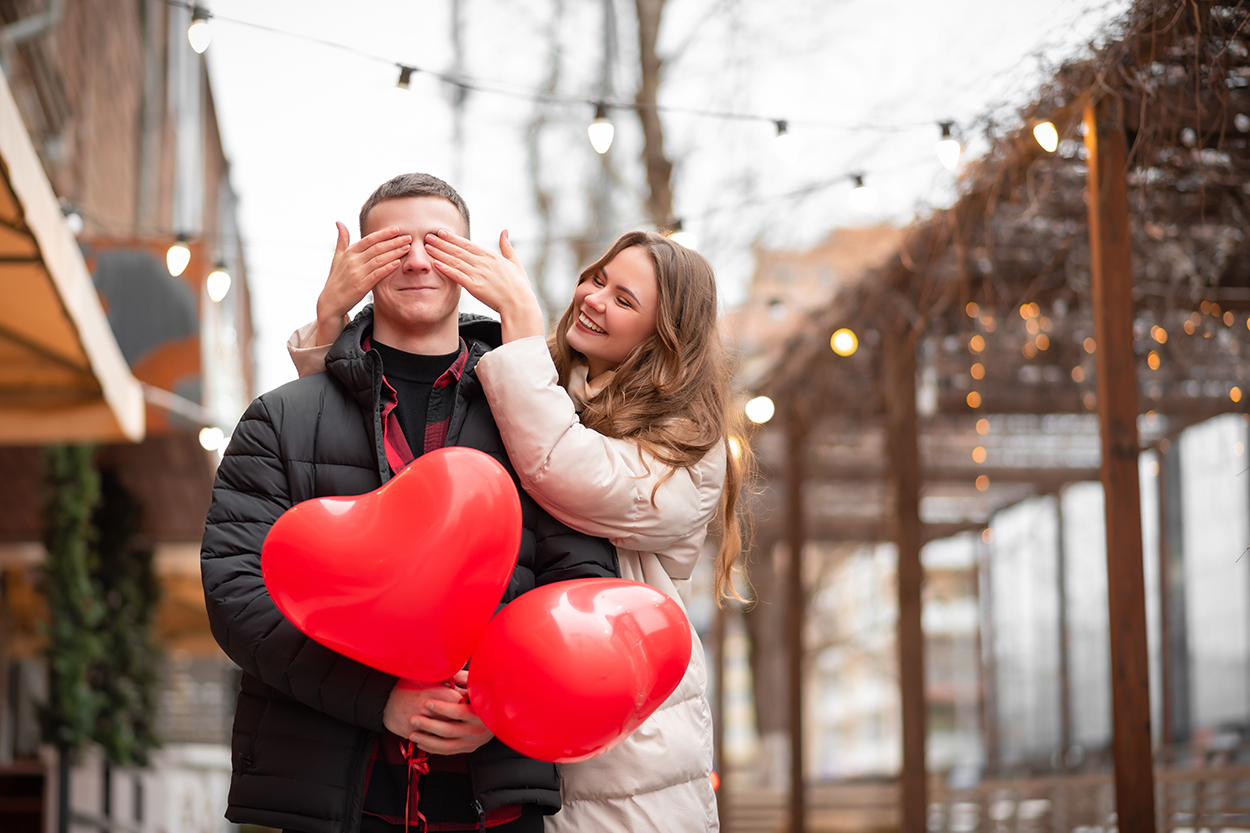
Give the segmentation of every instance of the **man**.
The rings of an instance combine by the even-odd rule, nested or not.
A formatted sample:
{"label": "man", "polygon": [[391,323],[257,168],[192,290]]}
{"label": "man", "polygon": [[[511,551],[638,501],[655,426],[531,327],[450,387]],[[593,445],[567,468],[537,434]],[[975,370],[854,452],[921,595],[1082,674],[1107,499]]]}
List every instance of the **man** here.
{"label": "man", "polygon": [[[499,342],[499,323],[457,314],[460,288],[435,272],[419,240],[442,227],[469,231],[469,213],[458,193],[436,177],[410,173],[380,186],[360,211],[362,238],[387,240],[385,258],[347,247],[343,228],[331,277],[362,268],[382,268],[386,274],[373,288],[374,300],[336,339],[326,359],[327,372],[305,377],[257,398],[243,415],[219,468],[203,541],[202,570],[209,619],[217,642],[244,671],[232,738],[232,778],[227,819],[306,833],[379,833],[404,829],[467,830],[485,827],[497,833],[541,832],[543,816],[560,809],[557,767],[524,758],[492,737],[463,700],[463,671],[452,686],[405,682],[344,657],[303,635],[279,613],[262,582],[259,550],[271,525],[289,506],[312,497],[359,494],[375,489],[416,456],[447,444],[479,448],[512,470],[473,369],[479,357]],[[579,577],[617,575],[614,549],[558,523],[520,489],[524,528],[520,553],[503,601],[544,583]]]}

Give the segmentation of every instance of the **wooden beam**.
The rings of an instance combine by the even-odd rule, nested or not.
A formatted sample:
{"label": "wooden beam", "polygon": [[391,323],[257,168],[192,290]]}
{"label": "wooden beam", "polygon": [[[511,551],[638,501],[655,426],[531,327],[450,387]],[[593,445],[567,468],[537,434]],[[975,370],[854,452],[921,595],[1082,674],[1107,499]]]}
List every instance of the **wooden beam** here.
{"label": "wooden beam", "polygon": [[790,762],[789,830],[795,833],[806,833],[805,788],[803,766],[803,633],[805,602],[802,550],[806,542],[803,493],[804,481],[804,461],[807,432],[804,420],[791,407],[787,417],[786,435],[787,451],[786,480],[786,539],[789,558],[787,573],[786,610],[786,640],[788,649]]}
{"label": "wooden beam", "polygon": [[893,522],[893,539],[896,545],[898,601],[897,646],[902,724],[901,833],[926,833],[926,710],[921,588],[924,580],[920,552],[923,541],[919,509],[921,485],[915,390],[915,346],[907,320],[900,315],[884,335],[884,368],[886,411],[886,443]]}
{"label": "wooden beam", "polygon": [[1102,444],[1102,479],[1105,497],[1113,714],[1113,743],[1118,829],[1124,833],[1154,833],[1156,826],[1138,464],[1136,360],[1133,349],[1133,311],[1130,233],[1126,182],[1127,152],[1121,101],[1112,95],[1085,108],[1086,144],[1089,159],[1088,194],[1093,312],[1095,327],[1098,411]]}

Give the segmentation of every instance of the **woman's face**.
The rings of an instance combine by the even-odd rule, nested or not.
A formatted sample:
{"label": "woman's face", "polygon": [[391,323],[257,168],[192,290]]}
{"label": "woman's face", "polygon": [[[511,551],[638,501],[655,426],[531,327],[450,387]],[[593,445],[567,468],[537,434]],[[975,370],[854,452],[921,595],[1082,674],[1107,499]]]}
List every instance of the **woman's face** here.
{"label": "woman's face", "polygon": [[574,319],[566,335],[568,345],[588,358],[590,378],[617,367],[636,347],[655,332],[659,301],[657,277],[650,255],[641,246],[632,246],[621,251],[600,270],[577,285],[573,299]]}

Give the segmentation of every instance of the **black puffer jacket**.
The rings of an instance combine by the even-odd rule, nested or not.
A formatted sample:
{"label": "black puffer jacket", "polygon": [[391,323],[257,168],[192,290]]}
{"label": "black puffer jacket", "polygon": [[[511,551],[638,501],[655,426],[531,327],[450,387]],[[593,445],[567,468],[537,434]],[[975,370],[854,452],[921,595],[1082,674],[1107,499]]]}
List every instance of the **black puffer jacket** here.
{"label": "black puffer jacket", "polygon": [[[244,671],[232,738],[232,778],[226,817],[231,821],[321,833],[354,833],[359,828],[367,763],[383,727],[383,710],[397,679],[341,655],[308,638],[281,615],[264,587],[260,564],[261,545],[270,527],[287,508],[313,497],[360,494],[376,488],[392,476],[384,452],[381,415],[383,389],[380,356],[361,350],[361,338],[372,325],[372,307],[361,313],[335,343],[327,359],[327,373],[306,377],[263,395],[252,403],[236,428],[217,475],[202,548],[202,574],[211,629],[221,647]],[[505,602],[541,584],[578,577],[619,575],[614,549],[607,542],[577,533],[550,517],[520,487],[524,530],[517,564],[504,597]],[[560,809],[559,774],[555,765],[530,760],[494,740],[468,756],[474,791],[484,810],[508,804],[531,803],[550,813]],[[479,448],[512,469],[473,368],[480,357],[500,340],[498,323],[462,315],[459,329],[470,351],[459,385],[446,444]]]}

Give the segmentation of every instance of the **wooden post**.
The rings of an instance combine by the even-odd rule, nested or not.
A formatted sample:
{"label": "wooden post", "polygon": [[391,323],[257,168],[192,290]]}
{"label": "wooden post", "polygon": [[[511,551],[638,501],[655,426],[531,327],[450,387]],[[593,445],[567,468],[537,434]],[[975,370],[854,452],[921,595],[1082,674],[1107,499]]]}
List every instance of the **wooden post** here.
{"label": "wooden post", "polygon": [[1101,476],[1105,497],[1113,715],[1113,748],[1118,828],[1123,833],[1154,833],[1156,827],[1140,500],[1138,473],[1138,395],[1132,327],[1133,311],[1130,233],[1126,184],[1127,154],[1121,100],[1111,95],[1086,108],[1085,121],[1089,165],[1088,194],[1093,310],[1096,345],[1097,394],[1102,452]]}
{"label": "wooden post", "polygon": [[1183,555],[1183,519],[1181,461],[1178,438],[1161,442],[1158,455],[1160,469],[1157,481],[1159,490],[1160,544],[1161,659],[1162,665],[1161,686],[1163,693],[1162,742],[1175,745],[1190,738],[1189,678],[1189,658],[1186,619],[1185,586]]}
{"label": "wooden post", "polygon": [[927,804],[925,776],[926,764],[926,710],[921,588],[924,579],[921,562],[922,530],[919,514],[920,475],[915,388],[915,349],[907,320],[900,318],[894,321],[884,339],[884,367],[886,415],[886,444],[888,463],[888,484],[893,512],[893,531],[897,552],[898,621],[897,626],[897,646],[902,724],[901,833],[925,833]]}
{"label": "wooden post", "polygon": [[786,537],[789,556],[786,597],[786,637],[788,652],[789,686],[790,782],[789,813],[791,833],[806,833],[805,793],[803,766],[803,705],[802,688],[804,601],[802,552],[805,542],[804,504],[803,499],[804,469],[803,464],[806,429],[798,415],[790,408],[786,430],[787,450],[786,483]]}

